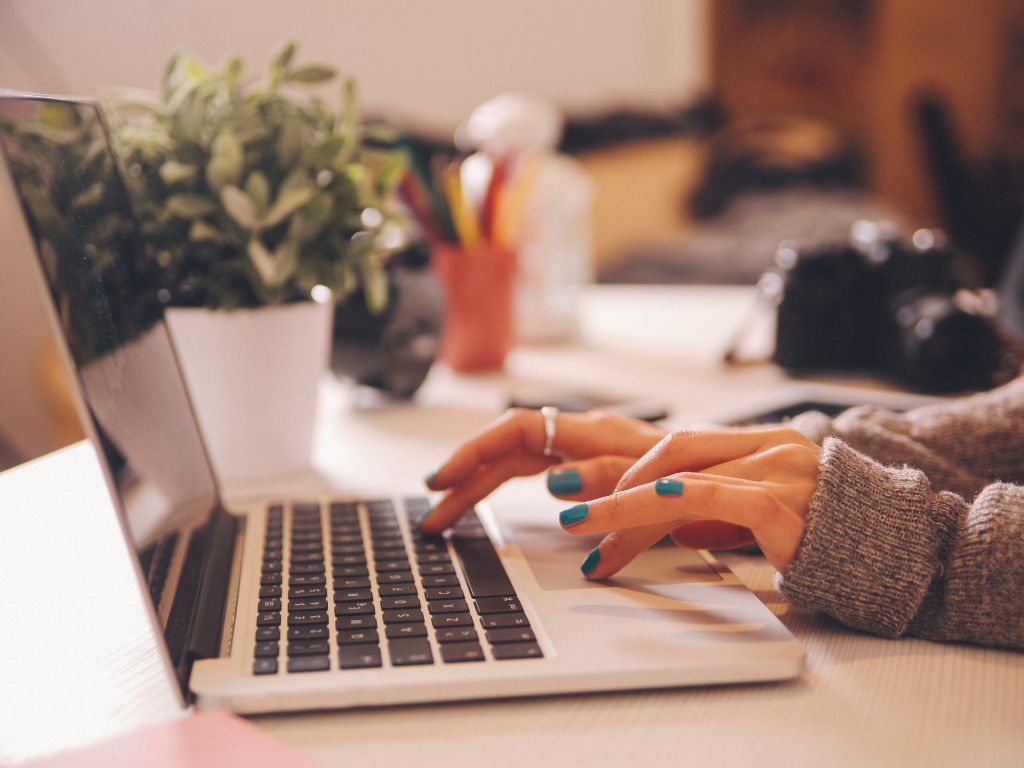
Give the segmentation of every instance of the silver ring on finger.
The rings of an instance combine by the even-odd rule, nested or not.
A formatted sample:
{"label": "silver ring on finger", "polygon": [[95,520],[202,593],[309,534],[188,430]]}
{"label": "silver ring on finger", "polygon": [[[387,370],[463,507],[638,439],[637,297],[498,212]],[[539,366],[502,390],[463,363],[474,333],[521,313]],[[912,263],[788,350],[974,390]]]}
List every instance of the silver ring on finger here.
{"label": "silver ring on finger", "polygon": [[551,406],[544,406],[540,410],[543,421],[545,440],[543,450],[543,456],[548,457],[555,455],[554,444],[557,426],[557,418],[559,411],[557,407]]}

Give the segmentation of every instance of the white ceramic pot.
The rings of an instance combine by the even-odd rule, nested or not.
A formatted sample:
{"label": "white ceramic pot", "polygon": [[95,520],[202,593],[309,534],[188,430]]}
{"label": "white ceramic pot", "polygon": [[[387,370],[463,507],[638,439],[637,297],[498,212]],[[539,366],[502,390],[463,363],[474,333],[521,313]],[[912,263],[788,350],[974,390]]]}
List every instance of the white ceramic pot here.
{"label": "white ceramic pot", "polygon": [[310,466],[319,379],[327,369],[333,306],[329,303],[303,302],[255,309],[222,311],[197,308],[171,308],[166,316],[215,469],[222,483],[293,472]]}

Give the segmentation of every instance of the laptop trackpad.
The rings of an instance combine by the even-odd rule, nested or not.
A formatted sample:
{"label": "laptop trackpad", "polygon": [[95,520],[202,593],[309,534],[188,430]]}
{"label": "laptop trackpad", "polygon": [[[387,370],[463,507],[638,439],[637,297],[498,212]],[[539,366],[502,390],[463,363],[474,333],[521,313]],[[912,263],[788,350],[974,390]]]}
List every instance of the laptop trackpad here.
{"label": "laptop trackpad", "polygon": [[616,587],[624,589],[632,588],[669,597],[677,597],[672,593],[682,585],[703,582],[720,582],[721,577],[699,552],[680,548],[669,542],[661,542],[639,556],[616,575],[613,579],[602,582],[592,582],[584,579],[580,571],[580,565],[590,550],[599,542],[601,537],[582,537],[570,535],[550,524],[521,520],[503,520],[500,525],[502,537],[507,545],[517,546],[522,552],[539,586],[545,590],[571,590]]}

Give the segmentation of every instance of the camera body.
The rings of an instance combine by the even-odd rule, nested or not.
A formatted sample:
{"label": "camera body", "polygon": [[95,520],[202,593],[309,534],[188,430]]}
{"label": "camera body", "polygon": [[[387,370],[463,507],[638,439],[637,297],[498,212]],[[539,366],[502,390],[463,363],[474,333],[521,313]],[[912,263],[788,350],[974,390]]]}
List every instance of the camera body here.
{"label": "camera body", "polygon": [[848,242],[801,251],[791,243],[780,244],[775,257],[781,278],[777,301],[777,322],[774,361],[790,371],[868,371],[885,375],[912,389],[930,392],[950,392],[993,387],[1007,364],[1007,350],[988,315],[964,307],[952,269],[952,254],[940,232],[919,229],[910,243],[901,242],[885,225],[860,220],[853,225]]}

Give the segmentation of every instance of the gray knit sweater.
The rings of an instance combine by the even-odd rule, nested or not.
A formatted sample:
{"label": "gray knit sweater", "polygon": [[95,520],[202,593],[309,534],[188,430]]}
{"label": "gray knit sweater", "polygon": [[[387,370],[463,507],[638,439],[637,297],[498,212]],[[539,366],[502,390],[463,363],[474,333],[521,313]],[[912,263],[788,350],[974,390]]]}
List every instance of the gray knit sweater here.
{"label": "gray knit sweater", "polygon": [[778,583],[791,603],[824,611],[847,625],[888,637],[914,635],[931,639],[1024,648],[1024,377],[989,393],[897,414],[871,407],[852,408],[831,421],[821,413],[802,414],[792,424],[823,447],[819,482],[809,510],[806,533],[795,558]]}

